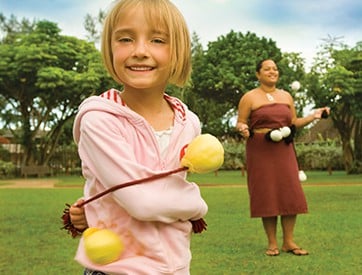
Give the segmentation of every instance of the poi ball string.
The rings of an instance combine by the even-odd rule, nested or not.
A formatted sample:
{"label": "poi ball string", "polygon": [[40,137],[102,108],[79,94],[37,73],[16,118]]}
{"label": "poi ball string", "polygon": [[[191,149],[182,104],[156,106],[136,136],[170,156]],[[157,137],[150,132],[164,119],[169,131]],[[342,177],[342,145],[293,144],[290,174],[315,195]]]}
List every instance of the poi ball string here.
{"label": "poi ball string", "polygon": [[[158,179],[172,174],[177,173],[188,170],[190,168],[186,167],[181,167],[176,169],[164,172],[157,174],[144,178],[135,180],[120,184],[114,186],[102,192],[97,194],[82,202],[76,205],[77,207],[81,207],[88,203],[89,203],[107,194],[119,189],[138,184]],[[66,207],[63,212],[62,218],[64,226],[61,228],[67,230],[71,233],[73,237],[77,236],[81,231],[75,228],[71,222],[70,216],[69,209],[71,206],[68,204],[66,204]]]}
{"label": "poi ball string", "polygon": [[99,193],[92,197],[86,200],[81,203],[77,204],[78,207],[81,207],[88,203],[101,197],[109,193],[122,188],[130,186],[149,181],[157,179],[168,176],[169,175],[187,170],[188,170],[188,167],[182,167],[176,169],[164,172],[157,174],[144,178],[135,180],[117,185],[110,188],[100,193]]}

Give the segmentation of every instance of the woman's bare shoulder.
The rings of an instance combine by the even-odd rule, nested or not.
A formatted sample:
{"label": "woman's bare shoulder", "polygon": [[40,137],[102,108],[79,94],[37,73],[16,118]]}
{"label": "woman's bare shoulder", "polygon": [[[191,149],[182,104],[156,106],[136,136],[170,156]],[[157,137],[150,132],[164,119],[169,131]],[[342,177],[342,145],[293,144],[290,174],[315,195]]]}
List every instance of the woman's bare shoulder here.
{"label": "woman's bare shoulder", "polygon": [[245,93],[245,95],[249,95],[249,96],[257,93],[258,89],[257,88],[253,88],[255,89],[250,90]]}
{"label": "woman's bare shoulder", "polygon": [[282,100],[283,99],[289,103],[293,103],[293,98],[291,94],[289,94],[291,93],[285,90],[281,89],[279,91],[282,96]]}
{"label": "woman's bare shoulder", "polygon": [[278,89],[278,93],[279,92],[285,96],[290,97],[291,97],[291,96],[290,92],[283,89]]}
{"label": "woman's bare shoulder", "polygon": [[249,100],[253,98],[256,94],[256,89],[251,89],[253,90],[250,90],[244,93],[244,96],[243,94],[242,99],[247,100]]}

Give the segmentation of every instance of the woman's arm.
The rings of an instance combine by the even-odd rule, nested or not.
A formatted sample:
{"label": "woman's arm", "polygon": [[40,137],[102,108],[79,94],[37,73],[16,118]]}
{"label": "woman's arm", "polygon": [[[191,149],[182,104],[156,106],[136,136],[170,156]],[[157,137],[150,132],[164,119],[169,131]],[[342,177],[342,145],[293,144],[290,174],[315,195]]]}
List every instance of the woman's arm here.
{"label": "woman's arm", "polygon": [[251,102],[249,93],[246,93],[240,100],[238,106],[238,116],[237,121],[236,128],[239,132],[244,138],[248,138],[250,135],[249,127],[247,123],[248,123],[249,118],[251,110]]}
{"label": "woman's arm", "polygon": [[292,124],[296,126],[297,128],[301,128],[307,125],[317,119],[321,119],[322,117],[323,112],[326,111],[328,115],[330,112],[330,108],[326,107],[318,108],[312,111],[312,113],[304,117],[297,117],[295,108],[294,101],[291,96],[290,94],[290,103],[292,115]]}

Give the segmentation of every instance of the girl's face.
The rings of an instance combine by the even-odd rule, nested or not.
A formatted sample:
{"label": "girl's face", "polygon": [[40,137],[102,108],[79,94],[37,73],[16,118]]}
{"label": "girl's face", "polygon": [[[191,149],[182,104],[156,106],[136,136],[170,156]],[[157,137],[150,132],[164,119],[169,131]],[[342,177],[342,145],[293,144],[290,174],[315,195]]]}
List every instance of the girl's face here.
{"label": "girl's face", "polygon": [[265,60],[262,64],[262,65],[261,69],[257,73],[257,77],[260,83],[270,85],[274,85],[277,83],[279,76],[279,72],[277,66],[274,61],[270,60]]}
{"label": "girl's face", "polygon": [[146,21],[143,8],[138,6],[124,13],[116,26],[112,35],[112,41],[113,65],[116,73],[122,82],[126,91],[130,89],[152,89],[164,92],[166,86],[170,75],[170,47],[168,34],[165,29],[159,28],[155,29],[150,22]]}

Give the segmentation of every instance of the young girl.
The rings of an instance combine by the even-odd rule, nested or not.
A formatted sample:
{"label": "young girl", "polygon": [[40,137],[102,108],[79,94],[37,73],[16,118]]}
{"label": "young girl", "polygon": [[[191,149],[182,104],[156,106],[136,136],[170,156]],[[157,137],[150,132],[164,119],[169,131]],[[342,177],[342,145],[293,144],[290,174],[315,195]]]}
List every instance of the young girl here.
{"label": "young girl", "polygon": [[[106,68],[114,79],[123,86],[122,92],[112,89],[99,96],[93,96],[87,99],[81,104],[74,123],[74,136],[82,163],[82,169],[86,182],[84,189],[84,199],[89,198],[115,185],[132,180],[148,177],[162,171],[174,169],[180,167],[180,151],[201,132],[199,119],[179,100],[164,93],[168,84],[183,86],[188,79],[191,69],[190,59],[191,55],[189,33],[183,17],[175,6],[169,0],[121,0],[116,2],[105,20],[102,42],[102,54]],[[123,241],[125,249],[119,260],[105,265],[96,265],[87,258],[81,238],[75,259],[86,268],[86,274],[103,274],[99,272],[114,274],[189,274],[191,257],[190,242],[193,221],[203,218],[207,212],[207,206],[201,195],[197,185],[186,181],[186,171],[146,183],[123,188],[85,205],[84,209],[89,227],[106,228],[115,231]]]}

